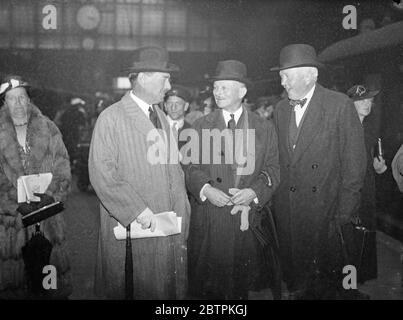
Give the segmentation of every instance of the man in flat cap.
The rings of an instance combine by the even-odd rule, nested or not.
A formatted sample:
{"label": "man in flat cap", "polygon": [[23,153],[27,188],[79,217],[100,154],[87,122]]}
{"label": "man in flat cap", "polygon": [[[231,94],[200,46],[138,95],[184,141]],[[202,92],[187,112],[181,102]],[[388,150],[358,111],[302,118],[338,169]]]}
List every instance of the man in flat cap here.
{"label": "man in flat cap", "polygon": [[280,171],[281,181],[275,197],[275,211],[282,258],[282,270],[291,298],[300,299],[327,299],[338,298],[346,292],[342,287],[342,267],[347,264],[341,257],[342,248],[338,230],[356,214],[360,204],[360,191],[363,185],[366,167],[366,151],[364,141],[363,129],[352,101],[344,94],[329,90],[317,83],[318,69],[321,65],[317,60],[314,48],[305,44],[293,44],[283,48],[280,53],[280,66],[270,70],[279,71],[281,82],[289,97],[280,101],[276,107],[274,117],[279,140]]}
{"label": "man in flat cap", "polygon": [[[228,299],[248,299],[248,290],[260,290],[269,286],[270,271],[264,259],[263,247],[254,231],[259,225],[262,215],[261,210],[269,201],[279,182],[279,173],[277,139],[274,125],[256,114],[247,110],[242,103],[250,83],[246,75],[246,65],[235,60],[220,61],[215,72],[213,93],[219,109],[195,121],[193,128],[198,132],[200,153],[197,160],[193,159],[186,169],[186,180],[189,191],[197,202],[192,203],[192,215],[189,233],[189,285],[191,295],[199,298]],[[246,154],[246,162],[239,159]]]}
{"label": "man in flat cap", "polygon": [[[167,119],[169,124],[175,135],[179,139],[181,131],[185,129],[189,129],[191,126],[185,119],[185,114],[189,107],[189,104],[191,100],[191,93],[185,86],[175,85],[166,93],[165,98],[164,105],[167,115]],[[178,145],[179,151],[186,142],[186,140],[182,140],[178,140]]]}
{"label": "man in flat cap", "polygon": [[[153,141],[149,141],[150,133],[158,129],[159,141],[166,145],[166,154],[170,154],[171,145],[166,142],[173,138],[165,115],[156,105],[162,102],[167,91],[171,89],[170,74],[178,69],[168,62],[168,53],[158,46],[141,49],[139,61],[135,62],[129,72],[132,89],[124,95],[121,100],[105,109],[97,119],[91,143],[89,159],[89,170],[91,182],[100,200],[100,224],[96,278],[96,291],[110,298],[120,299],[125,297],[139,299],[182,299],[186,293],[187,273],[186,241],[190,211],[190,207],[186,193],[183,172],[179,163],[159,162],[149,158],[149,148]],[[126,247],[133,250],[125,250],[125,241],[116,240],[113,229],[120,223],[129,232],[131,224],[140,224],[143,229],[151,228],[153,232],[156,227],[155,214],[172,210],[182,218],[181,233],[165,237],[154,237],[129,240],[126,235]]]}

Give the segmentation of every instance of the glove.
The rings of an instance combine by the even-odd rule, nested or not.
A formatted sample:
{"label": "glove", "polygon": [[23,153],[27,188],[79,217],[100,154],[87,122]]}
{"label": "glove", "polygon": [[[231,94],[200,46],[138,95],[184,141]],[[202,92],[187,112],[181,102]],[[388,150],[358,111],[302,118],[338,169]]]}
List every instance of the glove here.
{"label": "glove", "polygon": [[51,196],[47,195],[49,194],[34,193],[34,195],[40,198],[40,202],[36,202],[38,207],[39,208],[40,208],[53,203],[55,202],[55,199]]}
{"label": "glove", "polygon": [[32,202],[30,203],[23,203],[18,206],[17,211],[21,213],[24,216],[38,209],[38,203]]}

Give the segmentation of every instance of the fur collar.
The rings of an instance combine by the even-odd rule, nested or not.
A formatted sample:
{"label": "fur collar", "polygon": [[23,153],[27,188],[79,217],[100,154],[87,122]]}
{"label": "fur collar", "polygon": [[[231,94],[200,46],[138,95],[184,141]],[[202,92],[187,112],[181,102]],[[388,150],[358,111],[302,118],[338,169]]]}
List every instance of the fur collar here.
{"label": "fur collar", "polygon": [[17,177],[26,174],[40,173],[41,163],[49,148],[49,141],[52,134],[51,126],[49,125],[50,121],[44,116],[36,106],[32,105],[30,107],[30,113],[27,130],[27,141],[30,147],[30,156],[28,157],[27,170],[23,168],[18,146],[19,146],[15,129],[10,115],[8,109],[4,105],[0,110],[0,164],[11,183],[16,186]]}

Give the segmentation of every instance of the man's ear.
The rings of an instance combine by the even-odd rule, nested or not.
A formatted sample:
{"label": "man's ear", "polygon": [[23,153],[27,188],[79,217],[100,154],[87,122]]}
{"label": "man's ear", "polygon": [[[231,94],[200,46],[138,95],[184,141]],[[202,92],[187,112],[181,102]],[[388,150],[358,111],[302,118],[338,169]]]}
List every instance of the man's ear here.
{"label": "man's ear", "polygon": [[187,101],[184,107],[184,111],[186,112],[187,111],[189,107],[189,103]]}
{"label": "man's ear", "polygon": [[239,90],[239,98],[242,99],[244,98],[247,92],[247,88],[244,86],[242,87],[240,87]]}

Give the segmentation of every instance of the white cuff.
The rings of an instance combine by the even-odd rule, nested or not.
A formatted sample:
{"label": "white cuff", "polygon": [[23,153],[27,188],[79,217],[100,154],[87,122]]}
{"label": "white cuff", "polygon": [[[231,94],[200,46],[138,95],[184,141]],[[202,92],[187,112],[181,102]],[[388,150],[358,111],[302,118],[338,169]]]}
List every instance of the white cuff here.
{"label": "white cuff", "polygon": [[203,203],[207,198],[204,196],[204,190],[206,187],[207,186],[211,184],[206,183],[202,188],[199,195],[200,195],[200,198]]}

